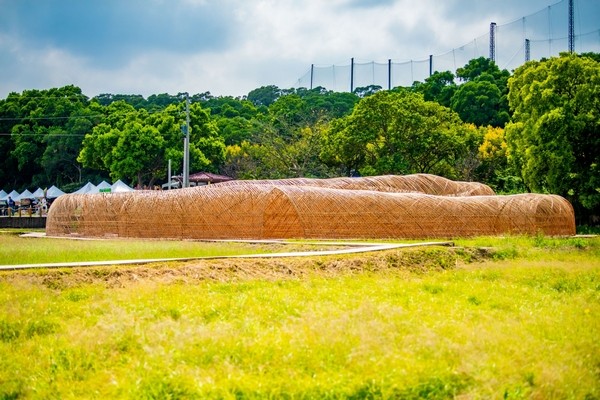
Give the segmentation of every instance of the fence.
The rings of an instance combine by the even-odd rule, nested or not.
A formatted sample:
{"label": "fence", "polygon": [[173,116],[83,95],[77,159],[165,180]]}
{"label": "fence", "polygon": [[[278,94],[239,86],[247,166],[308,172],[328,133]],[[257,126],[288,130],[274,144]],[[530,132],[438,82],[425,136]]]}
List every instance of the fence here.
{"label": "fence", "polygon": [[[355,60],[353,57],[348,65],[331,65],[325,66],[313,65],[296,83],[296,87],[314,88],[320,86],[333,91],[352,91],[357,88],[375,85],[387,89],[400,86],[409,87],[416,81],[423,81],[435,71],[453,71],[467,64],[471,59],[482,57],[492,57],[501,69],[514,70],[526,61],[552,57],[569,50],[570,46],[569,37],[572,33],[574,51],[579,53],[588,52],[600,52],[600,28],[598,16],[595,8],[598,0],[563,0],[535,13],[506,24],[491,24],[489,32],[476,38],[464,45],[444,53],[406,61],[389,59],[383,62]],[[569,23],[569,16],[573,16],[573,24]],[[569,13],[570,5],[573,12]]]}

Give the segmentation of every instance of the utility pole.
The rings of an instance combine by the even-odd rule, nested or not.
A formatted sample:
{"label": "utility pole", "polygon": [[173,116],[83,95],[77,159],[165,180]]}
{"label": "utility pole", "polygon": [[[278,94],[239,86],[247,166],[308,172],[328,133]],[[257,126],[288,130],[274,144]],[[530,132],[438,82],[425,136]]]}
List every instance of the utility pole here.
{"label": "utility pole", "polygon": [[184,145],[183,168],[183,177],[182,187],[185,188],[189,187],[189,148],[190,126],[189,101],[189,95],[190,94],[186,93],[186,123],[184,127]]}
{"label": "utility pole", "polygon": [[169,159],[168,162],[168,190],[171,190],[172,175],[171,166],[172,166],[171,159]]}

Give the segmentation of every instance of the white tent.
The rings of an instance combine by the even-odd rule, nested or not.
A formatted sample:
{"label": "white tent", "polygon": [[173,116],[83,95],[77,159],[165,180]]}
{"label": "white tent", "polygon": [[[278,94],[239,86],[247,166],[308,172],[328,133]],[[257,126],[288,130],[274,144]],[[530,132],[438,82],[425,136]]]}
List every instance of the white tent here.
{"label": "white tent", "polygon": [[14,190],[11,191],[11,192],[2,198],[0,198],[0,200],[8,200],[8,197],[11,197],[13,201],[19,196],[19,193]]}
{"label": "white tent", "polygon": [[130,192],[134,190],[130,187],[120,180],[117,180],[111,187],[111,192]]}
{"label": "white tent", "polygon": [[74,192],[74,194],[84,194],[94,192],[92,191],[96,190],[96,186],[90,182],[89,182],[82,186],[81,188]]}
{"label": "white tent", "polygon": [[28,190],[26,188],[26,190],[21,193],[21,194],[16,197],[18,198],[13,198],[14,201],[21,201],[25,199],[33,199],[35,198],[32,193]]}
{"label": "white tent", "polygon": [[104,181],[103,181],[96,186],[99,189],[107,189],[111,187],[111,186],[108,182]]}
{"label": "white tent", "polygon": [[110,191],[108,190],[111,189],[111,185],[107,182],[106,181],[102,181],[102,182],[97,185],[96,185],[95,189],[92,190],[88,193],[97,193]]}
{"label": "white tent", "polygon": [[49,198],[53,199],[65,194],[65,192],[64,192],[55,186],[53,185],[48,189],[46,193],[46,197]]}
{"label": "white tent", "polygon": [[44,190],[38,187],[33,193],[33,196],[36,198],[40,198],[44,197]]}
{"label": "white tent", "polygon": [[0,201],[5,200],[5,197],[9,196],[8,195],[4,190],[0,190]]}

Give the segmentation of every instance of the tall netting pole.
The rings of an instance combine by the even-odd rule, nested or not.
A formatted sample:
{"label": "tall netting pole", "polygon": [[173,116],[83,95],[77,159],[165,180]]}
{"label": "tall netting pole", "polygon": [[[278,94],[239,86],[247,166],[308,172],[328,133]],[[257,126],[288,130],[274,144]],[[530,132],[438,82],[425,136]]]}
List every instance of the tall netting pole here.
{"label": "tall netting pole", "polygon": [[429,55],[429,76],[432,76],[433,74],[433,55]]}
{"label": "tall netting pole", "polygon": [[391,90],[392,88],[392,60],[390,59],[388,59],[388,90]]}
{"label": "tall netting pole", "polygon": [[353,93],[354,89],[354,58],[351,58],[350,78],[350,93]]}
{"label": "tall netting pole", "polygon": [[496,42],[495,38],[496,24],[495,22],[491,22],[490,27],[490,33],[489,58],[490,60],[495,62],[496,60]]}
{"label": "tall netting pole", "polygon": [[525,39],[525,62],[531,61],[530,60],[530,41],[529,39]]}
{"label": "tall netting pole", "polygon": [[574,43],[575,39],[574,28],[574,0],[569,0],[568,7],[568,49],[570,53],[574,53],[575,48]]}

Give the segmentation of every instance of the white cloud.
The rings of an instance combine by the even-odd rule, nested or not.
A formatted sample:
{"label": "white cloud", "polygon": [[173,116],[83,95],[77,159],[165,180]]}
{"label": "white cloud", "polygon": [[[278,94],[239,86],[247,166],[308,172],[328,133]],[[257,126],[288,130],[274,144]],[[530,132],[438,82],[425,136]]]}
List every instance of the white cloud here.
{"label": "white cloud", "polygon": [[[417,2],[410,0],[227,0],[217,2],[210,0],[155,0],[151,3],[107,0],[100,9],[104,18],[115,18],[104,43],[104,21],[94,21],[92,10],[86,15],[96,34],[84,36],[84,42],[74,40],[83,24],[70,16],[70,25],[79,29],[70,35],[54,16],[42,13],[27,14],[22,3],[0,1],[10,18],[0,16],[0,67],[6,79],[0,80],[0,98],[9,92],[74,84],[81,87],[85,94],[92,96],[102,93],[138,93],[144,95],[185,91],[196,93],[208,91],[216,95],[244,95],[254,88],[272,84],[286,88],[292,86],[312,65],[347,65],[353,56],[357,62],[424,60],[431,54],[438,55],[467,44],[477,37],[486,34],[493,19],[500,23],[511,21],[552,4],[552,0],[508,0],[501,2],[486,0],[424,0]],[[476,54],[476,47],[485,52],[488,45],[484,37],[478,43],[465,46],[464,54]],[[134,21],[135,7],[147,6],[142,10],[153,23]],[[135,33],[122,39],[124,43],[119,49],[119,36],[115,32],[130,32],[134,27]],[[580,0],[585,3],[598,10],[597,0]],[[132,14],[125,19],[118,11],[120,7]],[[60,6],[61,0],[46,0]],[[42,23],[37,25],[32,18],[40,18]],[[446,60],[451,69],[455,60]],[[90,3],[89,7],[100,7],[97,3]]]}

